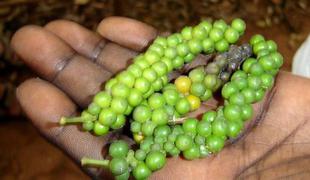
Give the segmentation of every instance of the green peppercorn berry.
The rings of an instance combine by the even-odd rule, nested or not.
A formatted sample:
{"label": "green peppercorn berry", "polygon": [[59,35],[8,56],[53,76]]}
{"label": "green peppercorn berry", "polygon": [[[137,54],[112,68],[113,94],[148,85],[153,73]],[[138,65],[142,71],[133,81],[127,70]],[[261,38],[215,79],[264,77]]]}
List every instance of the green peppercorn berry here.
{"label": "green peppercorn berry", "polygon": [[156,109],[164,106],[166,102],[165,103],[165,99],[163,95],[159,93],[155,93],[149,97],[148,102],[149,106],[153,109]]}
{"label": "green peppercorn berry", "polygon": [[237,85],[233,82],[229,82],[225,84],[222,89],[221,93],[224,98],[228,99],[230,96],[238,91],[238,89]]}
{"label": "green peppercorn berry", "polygon": [[150,170],[155,171],[161,169],[166,163],[166,158],[164,154],[158,151],[152,151],[148,153],[146,157],[145,162],[149,169],[152,169]]}
{"label": "green peppercorn berry", "polygon": [[207,34],[211,31],[212,27],[212,24],[208,21],[205,20],[203,21],[198,25],[204,28]]}
{"label": "green peppercorn berry", "polygon": [[266,41],[268,48],[268,49],[270,52],[274,52],[277,51],[277,45],[273,40],[269,40],[267,41]]}
{"label": "green peppercorn berry", "polygon": [[161,90],[163,86],[163,82],[162,78],[157,78],[152,84],[152,89],[155,91],[160,91]]}
{"label": "green peppercorn berry", "polygon": [[123,114],[126,110],[128,106],[128,103],[126,99],[120,98],[118,97],[116,97],[112,99],[111,104],[111,108],[115,113],[119,114]]}
{"label": "green peppercorn berry", "polygon": [[113,97],[127,98],[130,92],[130,88],[124,84],[120,83],[116,83],[116,84],[112,86],[112,90],[111,92]]}
{"label": "green peppercorn berry", "polygon": [[202,117],[202,121],[205,121],[210,123],[214,121],[215,120],[217,115],[216,111],[211,110],[206,112],[205,112]]}
{"label": "green peppercorn berry", "polygon": [[[163,144],[161,143],[154,142],[151,146],[151,151],[161,151],[163,147]],[[153,140],[156,141],[156,138]]]}
{"label": "green peppercorn berry", "polygon": [[134,89],[134,88],[130,90],[130,93],[127,99],[129,104],[130,105],[134,107],[140,104],[142,101],[143,100],[142,93],[136,89]]}
{"label": "green peppercorn berry", "polygon": [[182,67],[183,67],[184,63],[184,59],[179,56],[178,56],[172,60],[172,62],[174,69],[178,69]]}
{"label": "green peppercorn berry", "polygon": [[133,174],[134,178],[138,180],[142,180],[146,179],[150,176],[152,172],[151,171],[146,165],[145,163],[141,162],[139,162],[137,166],[133,169]]}
{"label": "green peppercorn berry", "polygon": [[268,54],[270,53],[268,49],[263,49],[257,52],[257,57],[255,58],[259,59],[264,56],[270,55]]}
{"label": "green peppercorn berry", "polygon": [[184,114],[188,113],[189,112],[191,107],[190,104],[186,98],[180,98],[177,102],[175,107],[177,112],[183,115]]}
{"label": "green peppercorn berry", "polygon": [[177,35],[175,34],[173,34],[167,37],[167,43],[169,47],[176,47],[180,42],[180,41]]}
{"label": "green peppercorn berry", "polygon": [[248,86],[253,89],[256,90],[260,88],[261,88],[262,82],[262,81],[259,76],[254,76],[250,75],[248,78]]}
{"label": "green peppercorn berry", "polygon": [[146,122],[142,124],[141,130],[143,134],[143,135],[148,136],[154,135],[153,134],[155,127],[156,129],[156,124],[151,121],[146,121]]}
{"label": "green peppercorn berry", "polygon": [[111,109],[109,108],[105,108],[107,109],[104,109],[100,112],[99,117],[99,122],[103,125],[107,126],[111,126],[116,120],[117,116],[115,112]]}
{"label": "green peppercorn berry", "polygon": [[210,89],[206,89],[203,95],[201,96],[200,97],[201,101],[205,101],[209,100],[212,96],[212,91]]}
{"label": "green peppercorn berry", "polygon": [[126,172],[127,170],[128,172],[128,164],[125,158],[113,158],[110,162],[109,164],[111,172],[115,175],[120,175]]}
{"label": "green peppercorn berry", "polygon": [[198,39],[192,39],[188,41],[188,45],[189,49],[192,54],[197,54],[201,52],[202,50],[202,44],[200,40]]}
{"label": "green peppercorn berry", "polygon": [[253,45],[253,50],[254,54],[256,54],[260,51],[266,49],[268,49],[268,46],[266,42],[265,41],[261,41]]}
{"label": "green peppercorn berry", "polygon": [[197,131],[196,130],[198,122],[199,121],[195,118],[188,118],[183,122],[182,127],[185,133],[192,135],[196,135]]}
{"label": "green peppercorn berry", "polygon": [[180,97],[179,93],[174,89],[167,89],[169,90],[165,90],[163,93],[163,95],[167,104],[170,105],[175,105],[179,99]]}
{"label": "green peppercorn berry", "polygon": [[175,142],[176,147],[180,150],[183,151],[184,151],[190,148],[193,144],[193,140],[192,140],[191,136],[184,134],[179,134],[177,137],[176,141]]}
{"label": "green peppercorn berry", "polygon": [[233,28],[239,32],[240,34],[244,34],[242,33],[244,32],[246,28],[246,23],[241,19],[237,18],[233,20],[231,24],[232,28]]}
{"label": "green peppercorn berry", "polygon": [[147,106],[143,105],[140,105],[136,107],[133,112],[133,118],[134,120],[139,122],[142,123],[146,122],[146,121],[151,119],[152,111],[151,113],[151,108]]}
{"label": "green peppercorn berry", "polygon": [[240,92],[238,92],[233,94],[232,94],[229,99],[229,103],[233,104],[240,105],[240,106],[245,104],[245,99],[244,95]]}
{"label": "green peppercorn berry", "polygon": [[133,87],[135,81],[135,77],[131,72],[127,71],[122,71],[122,72],[118,74],[116,78],[117,78],[118,82],[119,82],[126,85],[130,88]]}
{"label": "green peppercorn berry", "polygon": [[203,83],[195,82],[193,83],[192,83],[190,91],[190,93],[198,97],[203,96],[206,91],[205,85]]}
{"label": "green peppercorn berry", "polygon": [[268,89],[272,87],[274,82],[274,77],[270,74],[265,73],[260,76],[262,83],[262,87],[266,89]]}
{"label": "green peppercorn berry", "polygon": [[265,92],[266,91],[262,89],[258,89],[260,90],[255,91],[255,100],[256,102],[260,101],[264,98]]}
{"label": "green peppercorn berry", "polygon": [[250,44],[253,46],[258,43],[262,41],[265,41],[264,37],[262,35],[258,34],[257,34],[253,36],[252,36],[250,40]]}
{"label": "green peppercorn berry", "polygon": [[164,62],[158,61],[160,62],[157,62],[152,65],[152,69],[155,70],[155,71],[159,77],[160,76],[166,75],[167,71],[168,73],[168,68],[166,64]]}
{"label": "green peppercorn berry", "polygon": [[232,44],[237,42],[239,38],[239,33],[236,29],[232,28],[228,28],[228,30],[227,28],[224,35],[226,40],[226,41]]}
{"label": "green peppercorn berry", "polygon": [[112,98],[110,94],[104,91],[102,91],[98,93],[94,96],[93,102],[95,103],[102,108],[106,108],[110,106],[111,100]]}
{"label": "green peppercorn berry", "polygon": [[228,121],[227,124],[228,127],[227,134],[230,138],[236,138],[240,133],[243,127],[243,122],[240,120],[236,120],[238,121]]}
{"label": "green peppercorn berry", "polygon": [[251,105],[247,104],[246,104],[242,106],[241,109],[241,115],[243,120],[245,121],[250,119],[251,118],[252,118],[254,112],[253,111],[253,107]]}
{"label": "green peppercorn berry", "polygon": [[163,47],[167,47],[167,41],[165,37],[159,36],[154,40],[154,44],[158,44],[162,46]]}
{"label": "green peppercorn berry", "polygon": [[190,160],[198,159],[200,156],[200,150],[198,145],[194,145],[188,149],[184,151],[183,150],[183,155],[185,159]]}
{"label": "green peppercorn berry", "polygon": [[156,80],[157,76],[157,74],[155,70],[151,68],[147,68],[145,69],[144,70],[142,76],[147,80],[152,83],[153,82]]}
{"label": "green peppercorn berry", "polygon": [[153,123],[157,125],[164,125],[168,123],[169,115],[168,117],[167,111],[163,108],[159,108],[154,110],[153,109],[152,117],[152,119],[151,117]]}
{"label": "green peppercorn berry", "polygon": [[218,28],[222,30],[224,32],[227,28],[228,27],[225,21],[221,19],[217,20],[213,23],[213,28]]}
{"label": "green peppercorn berry", "polygon": [[149,63],[145,60],[144,56],[141,56],[142,58],[138,60],[137,60],[133,63],[142,69],[141,70],[145,69],[145,68],[149,67]]}
{"label": "green peppercorn berry", "polygon": [[207,136],[211,135],[212,130],[210,122],[209,122],[205,120],[201,121],[199,121],[197,125],[197,132],[200,136],[205,137],[209,137]]}
{"label": "green peppercorn berry", "polygon": [[177,54],[181,57],[182,57],[186,56],[189,52],[189,48],[187,43],[180,43],[182,44],[178,44],[176,48],[177,52]]}
{"label": "green peppercorn berry", "polygon": [[243,71],[241,70],[237,70],[239,71],[234,72],[231,78],[231,80],[235,80],[241,78],[247,78],[247,74]]}
{"label": "green peppercorn berry", "polygon": [[154,137],[149,136],[147,137],[145,137],[143,141],[142,141],[140,145],[140,149],[145,150],[143,151],[149,152],[151,148],[151,145],[154,143],[153,138]]}
{"label": "green peppercorn berry", "polygon": [[216,62],[212,62],[208,64],[205,71],[206,71],[207,74],[211,74],[218,75],[219,71],[220,73],[220,68],[217,64]]}
{"label": "green peppercorn berry", "polygon": [[115,121],[111,126],[112,129],[118,129],[122,128],[125,124],[126,120],[125,116],[121,114],[117,115],[117,117]]}
{"label": "green peppercorn berry", "polygon": [[224,147],[225,139],[221,137],[214,135],[212,135],[208,137],[206,143],[207,149],[211,152],[216,153],[214,152],[218,152]]}
{"label": "green peppercorn berry", "polygon": [[242,70],[247,73],[251,72],[250,71],[250,69],[252,65],[253,64],[257,62],[256,59],[252,58],[249,58],[245,60],[242,66]]}
{"label": "green peppercorn berry", "polygon": [[195,56],[194,54],[190,53],[188,53],[184,58],[184,62],[187,63],[192,62],[194,60]]}
{"label": "green peppercorn berry", "polygon": [[143,98],[145,98],[145,99],[152,95],[154,92],[154,90],[152,86],[151,86],[149,90],[144,94],[143,93]]}
{"label": "green peppercorn berry", "polygon": [[175,149],[174,143],[169,141],[168,141],[164,143],[164,150],[167,152],[171,151],[174,147]]}
{"label": "green peppercorn berry", "polygon": [[141,78],[137,78],[135,82],[134,88],[141,92],[141,93],[145,93],[149,91],[151,87],[151,85],[149,81],[145,78],[143,77],[139,77]]}
{"label": "green peppercorn berry", "polygon": [[280,68],[283,64],[283,56],[278,52],[274,52],[270,54],[271,57],[275,63],[277,68]]}
{"label": "green peppercorn berry", "polygon": [[213,90],[215,87],[217,83],[217,76],[213,74],[207,74],[204,79],[204,83],[206,87],[206,88],[211,89]]}
{"label": "green peppercorn berry", "polygon": [[109,92],[112,91],[112,87],[116,84],[118,83],[116,82],[118,82],[116,78],[113,78],[109,80],[105,83],[105,90]]}
{"label": "green peppercorn berry", "polygon": [[156,62],[160,60],[160,56],[157,52],[150,50],[146,52],[144,56],[146,63],[147,61],[149,65],[151,65]]}
{"label": "green peppercorn berry", "polygon": [[95,122],[93,130],[95,134],[99,136],[106,135],[109,131],[109,127],[101,124],[97,121],[98,122]]}
{"label": "green peppercorn berry", "polygon": [[248,88],[245,88],[240,92],[244,95],[246,103],[253,103],[255,100],[255,92],[252,88],[246,87]]}
{"label": "green peppercorn berry", "polygon": [[130,123],[130,131],[134,133],[139,133],[141,130],[141,123],[137,121],[134,121]]}
{"label": "green peppercorn berry", "polygon": [[166,64],[167,68],[167,72],[171,72],[172,71],[174,67],[173,68],[172,60],[171,59],[166,57],[162,57],[161,62],[164,62]]}
{"label": "green peppercorn berry", "polygon": [[165,55],[164,56],[170,59],[171,59],[175,58],[178,54],[176,48],[174,47],[169,47],[165,49],[165,54],[164,52]]}
{"label": "green peppercorn berry", "polygon": [[161,136],[165,137],[169,137],[168,136],[171,132],[171,130],[169,126],[167,125],[163,125],[156,127],[156,128],[154,132],[155,136],[157,137]]}
{"label": "green peppercorn berry", "polygon": [[214,135],[221,136],[226,136],[227,132],[227,124],[224,120],[218,119],[214,121],[213,121],[211,125],[212,130],[212,134]]}
{"label": "green peppercorn berry", "polygon": [[254,62],[250,68],[250,74],[257,76],[259,76],[264,73],[264,70],[261,64],[257,62],[255,62],[255,64]]}
{"label": "green peppercorn berry", "polygon": [[267,55],[266,56],[260,57],[258,61],[262,66],[265,71],[270,71],[274,69],[275,67],[276,69],[276,65],[275,63],[271,57],[272,56]]}
{"label": "green peppercorn berry", "polygon": [[128,145],[125,141],[121,140],[117,140],[117,141],[112,142],[110,146],[109,147],[109,155],[113,157],[114,158],[124,158],[126,157],[129,150],[129,146]]}
{"label": "green peppercorn berry", "polygon": [[218,41],[215,43],[215,49],[219,52],[224,52],[228,50],[229,46],[229,43],[224,39],[222,39]]}
{"label": "green peppercorn berry", "polygon": [[236,84],[239,90],[241,90],[247,87],[248,85],[247,79],[245,78],[241,78],[237,79],[231,81]]}
{"label": "green peppercorn berry", "polygon": [[161,45],[157,43],[155,43],[153,44],[147,49],[153,51],[157,53],[158,53],[158,54],[160,57],[164,55],[164,47]]}
{"label": "green peppercorn berry", "polygon": [[210,38],[215,42],[219,41],[219,40],[223,39],[224,33],[224,31],[218,28],[214,27],[213,27],[210,32],[209,35]]}
{"label": "green peppercorn berry", "polygon": [[99,105],[98,105],[94,102],[93,102],[89,104],[87,110],[90,114],[94,115],[98,115],[100,113],[101,109]]}
{"label": "green peppercorn berry", "polygon": [[227,120],[232,121],[241,120],[241,108],[237,105],[233,104],[229,104],[225,106],[224,109],[224,116]]}
{"label": "green peppercorn berry", "polygon": [[85,131],[89,131],[93,130],[94,126],[94,122],[89,120],[85,121],[84,121],[82,125],[83,130]]}
{"label": "green peppercorn berry", "polygon": [[192,27],[185,27],[181,30],[181,34],[184,40],[191,40],[192,38]]}
{"label": "green peppercorn berry", "polygon": [[192,32],[192,37],[198,39],[202,40],[207,37],[207,33],[204,27],[198,25],[198,26],[193,27]]}
{"label": "green peppercorn berry", "polygon": [[206,38],[202,40],[202,44],[203,50],[205,53],[210,53],[214,52],[214,45],[215,47],[214,41],[210,38]]}
{"label": "green peppercorn berry", "polygon": [[176,147],[174,147],[170,152],[169,150],[169,154],[174,157],[176,157],[180,154],[180,150]]}
{"label": "green peppercorn berry", "polygon": [[146,157],[146,152],[144,150],[140,149],[138,149],[135,153],[135,158],[139,161],[144,161],[144,160]]}
{"label": "green peppercorn berry", "polygon": [[205,74],[204,69],[202,68],[196,68],[192,70],[189,72],[189,78],[190,78],[192,82],[202,82],[204,80]]}

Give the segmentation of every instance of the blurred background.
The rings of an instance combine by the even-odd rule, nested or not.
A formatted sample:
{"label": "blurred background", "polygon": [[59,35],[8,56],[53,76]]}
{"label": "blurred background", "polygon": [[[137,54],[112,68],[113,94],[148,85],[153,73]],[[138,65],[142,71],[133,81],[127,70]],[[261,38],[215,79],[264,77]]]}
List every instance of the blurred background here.
{"label": "blurred background", "polygon": [[246,37],[258,33],[276,41],[280,52],[285,56],[285,62],[282,70],[291,71],[293,56],[301,44],[307,37],[310,32],[310,0],[159,0],[155,1],[149,0],[52,0],[0,0],[0,125],[0,179],[88,179],[63,153],[44,140],[25,118],[15,97],[15,88],[27,78],[35,76],[14,54],[10,48],[9,42],[14,32],[24,25],[29,24],[43,25],[52,20],[61,18],[75,21],[91,29],[95,29],[98,24],[103,18],[114,15],[134,18],[154,26],[161,31],[178,31],[182,26],[195,24],[202,19],[216,19],[221,18],[228,21],[236,17],[241,17],[246,21],[247,25]]}

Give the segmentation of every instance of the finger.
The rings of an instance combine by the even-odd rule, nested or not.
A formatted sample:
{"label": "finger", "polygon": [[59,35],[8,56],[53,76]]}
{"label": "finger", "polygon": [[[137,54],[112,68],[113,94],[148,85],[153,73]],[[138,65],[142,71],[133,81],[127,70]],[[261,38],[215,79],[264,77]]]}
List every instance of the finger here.
{"label": "finger", "polygon": [[45,26],[46,29],[52,32],[63,40],[68,44],[76,51],[82,55],[91,59],[95,59],[98,57],[99,53],[105,45],[107,41],[98,34],[95,33],[74,22],[66,20],[54,20],[56,21],[52,21]]}
{"label": "finger", "polygon": [[74,22],[69,21],[65,20],[56,20],[46,25],[45,28],[52,32],[56,35],[62,39],[67,43],[75,50],[82,55],[83,55],[113,73],[115,73],[125,68],[130,61],[129,60],[136,56],[137,52],[123,47],[119,45],[107,41],[99,35],[93,32]]}
{"label": "finger", "polygon": [[[41,133],[50,140],[61,148],[67,153],[80,165],[79,160],[84,156],[85,156],[97,159],[102,159],[105,154],[104,154],[102,150],[105,146],[113,134],[110,134],[106,136],[96,137],[89,133],[82,132],[76,125],[61,127],[58,124],[59,119],[63,116],[70,116],[76,113],[76,105],[59,89],[46,81],[37,78],[28,80],[21,84],[17,89],[16,95],[24,111]],[[95,169],[91,169],[93,174],[99,173]]]}
{"label": "finger", "polygon": [[100,23],[97,29],[98,33],[109,40],[126,47],[134,50],[139,51],[143,50],[157,35],[157,33],[156,29],[151,26],[136,20],[128,18],[122,17],[109,17],[104,19],[100,22]]}
{"label": "finger", "polygon": [[45,79],[51,81],[67,93],[80,105],[84,107],[90,102],[91,96],[100,90],[101,84],[112,76],[110,72],[98,66],[92,62],[74,52],[75,51],[59,38],[50,32],[38,26],[26,26],[15,33],[12,39],[12,46],[16,53],[22,58],[24,62]]}

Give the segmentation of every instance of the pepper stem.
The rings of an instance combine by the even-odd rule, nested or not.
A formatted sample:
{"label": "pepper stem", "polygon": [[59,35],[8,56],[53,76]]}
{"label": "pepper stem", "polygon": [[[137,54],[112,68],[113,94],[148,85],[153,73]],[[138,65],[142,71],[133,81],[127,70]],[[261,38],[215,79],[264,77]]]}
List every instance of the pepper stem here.
{"label": "pepper stem", "polygon": [[93,166],[104,167],[108,167],[110,162],[109,160],[102,160],[92,159],[84,157],[81,160],[81,165],[84,166]]}
{"label": "pepper stem", "polygon": [[78,123],[82,123],[86,121],[92,121],[96,120],[95,118],[85,117],[62,117],[59,122],[59,124],[63,126],[63,125],[70,124]]}

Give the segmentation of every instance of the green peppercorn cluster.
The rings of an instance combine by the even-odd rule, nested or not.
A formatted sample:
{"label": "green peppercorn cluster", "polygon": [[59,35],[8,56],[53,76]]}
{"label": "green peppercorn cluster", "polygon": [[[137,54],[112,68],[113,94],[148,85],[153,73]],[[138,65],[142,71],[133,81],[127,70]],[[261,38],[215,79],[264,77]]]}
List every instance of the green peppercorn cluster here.
{"label": "green peppercorn cluster", "polygon": [[[212,23],[204,21],[194,27],[184,27],[180,33],[176,33],[166,37],[158,37],[145,53],[136,57],[130,66],[105,84],[105,89],[94,96],[93,102],[82,113],[80,117],[62,118],[59,124],[76,123],[82,123],[85,131],[92,131],[97,135],[106,135],[110,129],[119,129],[125,125],[126,118],[130,120],[130,129],[137,144],[135,150],[130,149],[127,143],[121,140],[114,141],[109,148],[109,159],[103,160],[97,160],[86,158],[82,158],[82,165],[95,165],[108,168],[115,177],[120,180],[127,179],[132,175],[137,179],[147,179],[152,173],[164,167],[167,156],[177,156],[181,154],[185,159],[190,160],[205,157],[212,153],[217,153],[224,147],[225,141],[229,138],[236,138],[242,130],[245,122],[253,117],[253,104],[263,99],[264,95],[273,85],[275,76],[284,62],[281,54],[277,52],[277,46],[273,40],[266,40],[260,35],[254,35],[250,40],[250,46],[254,55],[250,57],[244,55],[244,62],[236,67],[227,67],[228,60],[224,58],[218,58],[206,66],[194,68],[186,75],[179,76],[172,82],[168,82],[168,74],[183,67],[185,63],[189,63],[200,53],[210,54],[216,52],[222,53],[228,50],[230,45],[236,43],[245,30],[245,23],[240,19],[234,19],[229,27],[222,19]],[[205,112],[200,120],[196,118],[184,118],[181,125],[175,123],[176,119],[181,119],[189,112],[198,109],[201,103],[211,98],[213,93],[223,85],[221,92],[225,104],[216,109]],[[220,71],[226,68],[229,72]]]}

